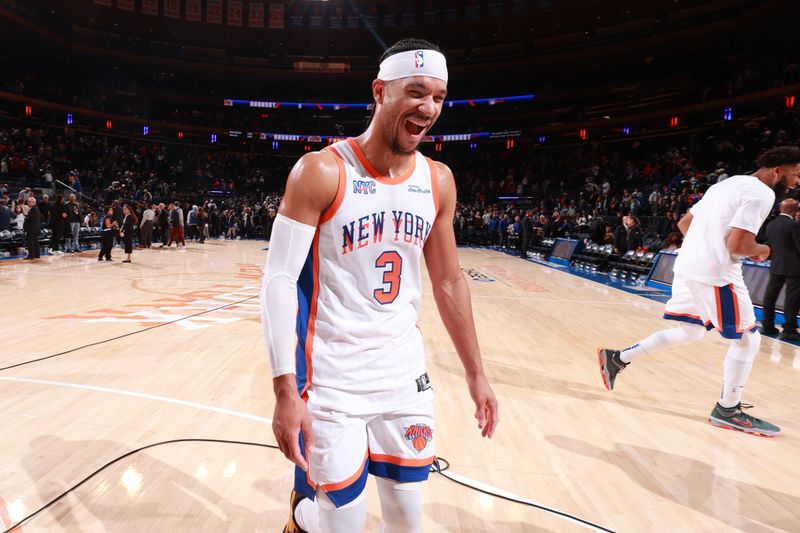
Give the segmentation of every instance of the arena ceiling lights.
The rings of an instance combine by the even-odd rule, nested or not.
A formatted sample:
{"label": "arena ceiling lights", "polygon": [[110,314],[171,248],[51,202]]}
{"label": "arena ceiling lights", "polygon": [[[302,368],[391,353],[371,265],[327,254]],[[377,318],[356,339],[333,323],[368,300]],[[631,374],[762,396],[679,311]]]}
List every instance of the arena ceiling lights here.
{"label": "arena ceiling lights", "polygon": [[[271,109],[286,108],[293,109],[334,110],[357,109],[371,110],[375,103],[316,103],[310,102],[262,101],[235,99],[223,99],[223,105],[227,107],[246,107]],[[459,107],[475,107],[485,105],[491,106],[505,103],[531,101],[535,99],[534,93],[527,95],[522,95],[502,97],[456,100],[446,100],[443,106],[448,108]]]}
{"label": "arena ceiling lights", "polygon": [[[307,143],[325,143],[330,144],[348,138],[341,136],[295,134],[260,132],[245,132],[234,130],[224,131],[224,135],[233,138],[237,138],[258,139],[266,141],[296,142]],[[474,141],[480,139],[494,139],[513,138],[521,136],[521,130],[508,130],[506,131],[465,133],[455,134],[429,135],[422,138],[422,142],[432,143],[449,142],[459,142]]]}

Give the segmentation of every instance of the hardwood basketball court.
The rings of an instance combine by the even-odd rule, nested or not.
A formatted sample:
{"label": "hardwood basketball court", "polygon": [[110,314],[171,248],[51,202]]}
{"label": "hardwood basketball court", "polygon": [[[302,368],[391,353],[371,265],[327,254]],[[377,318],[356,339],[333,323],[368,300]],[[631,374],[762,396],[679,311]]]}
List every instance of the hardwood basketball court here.
{"label": "hardwood basketball court", "polygon": [[[726,343],[712,331],[701,344],[640,359],[620,376],[613,394],[604,390],[596,361],[597,346],[623,347],[664,326],[661,303],[490,250],[460,249],[462,266],[468,270],[476,321],[487,371],[500,402],[500,425],[494,440],[481,440],[457,356],[437,315],[427,280],[419,323],[425,337],[429,372],[436,390],[437,454],[449,461],[451,473],[527,498],[614,531],[800,531],[800,348],[765,337],[745,395],[756,414],[782,427],[783,435],[769,440],[714,428],[705,421],[718,395]],[[274,444],[269,422],[273,407],[269,367],[261,336],[258,297],[266,243],[258,241],[211,241],[181,249],[136,251],[133,265],[121,264],[122,252],[115,248],[115,263],[97,262],[95,253],[47,257],[38,262],[0,261],[0,286],[4,295],[0,368],[65,352],[61,355],[0,371],[0,519],[7,527],[34,511],[106,463],[139,447],[174,439],[216,439]],[[94,531],[281,531],[287,515],[292,468],[279,451],[251,445],[177,441],[147,449],[113,464],[18,529],[25,532]],[[544,511],[483,494],[434,474],[424,490],[424,531],[583,531],[585,527]],[[369,482],[368,531],[377,531],[380,509],[374,486]]]}

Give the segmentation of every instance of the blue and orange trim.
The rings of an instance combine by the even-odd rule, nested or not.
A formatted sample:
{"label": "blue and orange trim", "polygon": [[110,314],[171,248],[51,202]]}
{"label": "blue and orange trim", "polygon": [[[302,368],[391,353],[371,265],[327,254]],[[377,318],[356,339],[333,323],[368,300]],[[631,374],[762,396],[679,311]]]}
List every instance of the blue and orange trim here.
{"label": "blue and orange trim", "polygon": [[[314,499],[318,488],[323,490],[328,498],[338,507],[345,505],[353,501],[364,491],[368,474],[404,483],[423,481],[429,479],[430,467],[435,460],[435,456],[419,459],[410,459],[381,454],[373,454],[368,450],[360,467],[355,473],[348,478],[340,482],[329,484],[317,485],[306,472],[296,466],[294,487],[297,492],[310,499]],[[301,433],[301,448],[304,457],[308,457],[306,453]]]}

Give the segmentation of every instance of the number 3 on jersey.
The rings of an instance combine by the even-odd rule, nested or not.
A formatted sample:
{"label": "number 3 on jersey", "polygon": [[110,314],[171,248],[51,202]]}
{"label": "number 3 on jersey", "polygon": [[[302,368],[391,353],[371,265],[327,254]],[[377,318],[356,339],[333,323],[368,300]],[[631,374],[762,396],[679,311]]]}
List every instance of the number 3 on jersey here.
{"label": "number 3 on jersey", "polygon": [[381,304],[390,304],[395,300],[399,292],[401,280],[402,264],[402,258],[397,251],[385,251],[376,259],[375,266],[380,269],[389,268],[383,272],[383,287],[374,290],[373,295],[376,300]]}

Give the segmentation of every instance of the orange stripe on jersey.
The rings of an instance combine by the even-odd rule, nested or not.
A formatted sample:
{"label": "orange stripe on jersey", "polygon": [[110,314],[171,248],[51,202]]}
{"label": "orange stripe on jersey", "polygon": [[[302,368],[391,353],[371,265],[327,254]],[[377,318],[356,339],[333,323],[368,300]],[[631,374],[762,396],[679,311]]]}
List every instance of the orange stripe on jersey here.
{"label": "orange stripe on jersey", "polygon": [[348,138],[347,142],[353,151],[363,168],[369,173],[371,177],[382,183],[392,185],[403,183],[414,174],[416,162],[416,152],[411,159],[411,162],[406,172],[400,177],[394,178],[383,176],[375,169],[369,161],[359,145],[353,138]]}
{"label": "orange stripe on jersey", "polygon": [[343,160],[340,154],[332,147],[327,147],[326,150],[329,150],[334,156],[339,170],[338,179],[338,184],[336,196],[330,206],[324,211],[322,213],[319,220],[319,224],[325,223],[335,215],[342,203],[344,198],[346,187],[346,172]]}
{"label": "orange stripe on jersey", "polygon": [[435,459],[435,456],[421,459],[410,459],[397,457],[389,455],[375,454],[370,453],[369,456],[371,461],[389,463],[401,466],[419,467],[431,465]]}
{"label": "orange stripe on jersey", "polygon": [[672,316],[681,317],[683,317],[695,319],[702,322],[702,321],[701,317],[695,315],[687,314],[676,313],[665,311],[665,313],[664,314]]}
{"label": "orange stripe on jersey", "polygon": [[438,180],[438,176],[434,161],[430,158],[426,157],[430,169],[431,181],[431,189],[436,213],[438,216],[439,208],[439,203]]}
{"label": "orange stripe on jersey", "polygon": [[367,459],[369,455],[367,451],[359,469],[351,476],[345,480],[337,483],[327,484],[321,485],[322,489],[327,492],[337,491],[347,487],[354,483],[362,474],[366,464]]}
{"label": "orange stripe on jersey", "polygon": [[315,326],[319,288],[319,240],[320,230],[317,226],[312,246],[313,282],[313,286],[310,306],[305,348],[306,370],[306,382],[300,396],[307,401],[307,391],[311,384],[313,376],[312,357],[312,353],[315,330]]}
{"label": "orange stripe on jersey", "polygon": [[718,324],[717,330],[722,331],[724,327],[723,322],[723,318],[721,301],[720,288],[715,286],[715,292],[717,312]]}
{"label": "orange stripe on jersey", "polygon": [[[306,471],[306,480],[308,484],[315,492],[318,486],[311,478],[310,475],[310,467]],[[309,449],[307,445],[305,448],[305,457],[308,465],[310,460]]]}

